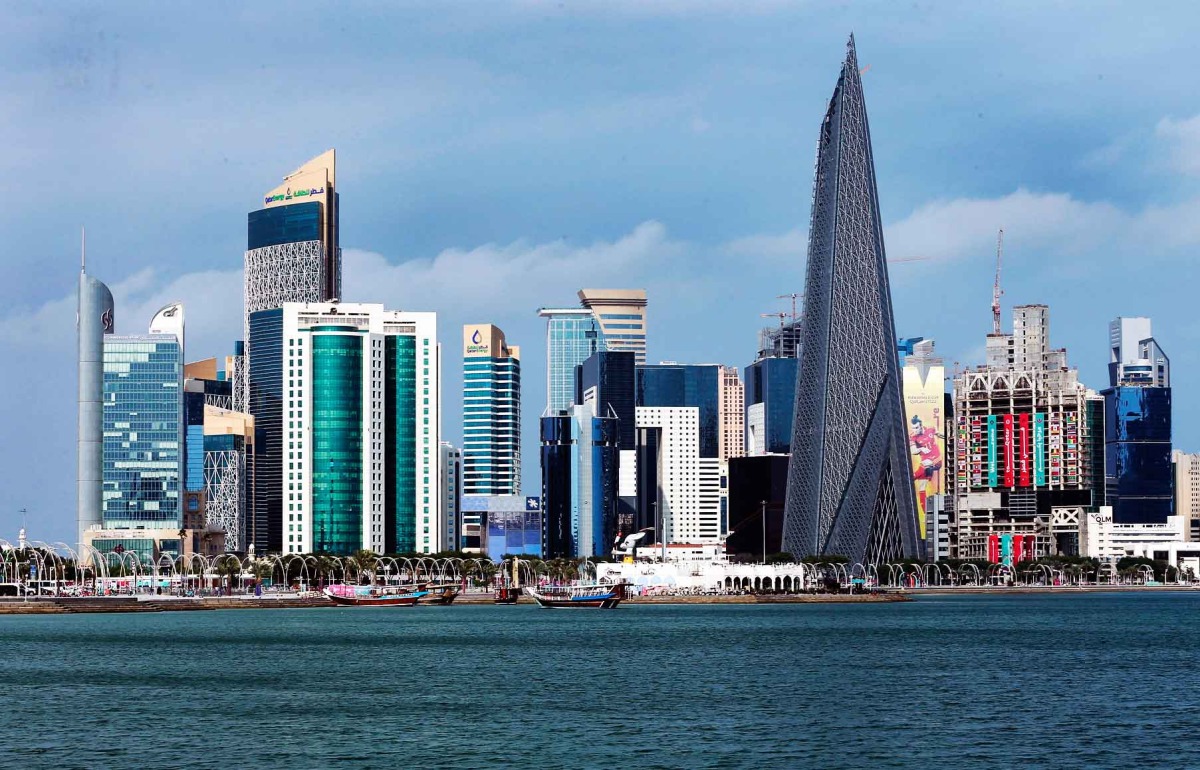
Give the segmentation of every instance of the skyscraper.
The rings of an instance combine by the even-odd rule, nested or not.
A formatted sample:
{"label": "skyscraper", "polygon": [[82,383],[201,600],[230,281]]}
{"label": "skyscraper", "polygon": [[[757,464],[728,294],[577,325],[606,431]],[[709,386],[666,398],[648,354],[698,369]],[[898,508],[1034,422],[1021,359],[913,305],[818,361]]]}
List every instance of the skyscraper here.
{"label": "skyscraper", "polygon": [[572,406],[575,399],[575,369],[597,351],[628,351],[634,354],[636,364],[644,364],[646,359],[646,291],[639,289],[581,289],[578,293],[581,303],[580,308],[540,308],[538,315],[547,319],[547,404],[543,415],[553,415]]}
{"label": "skyscraper", "polygon": [[104,343],[104,483],[103,522],[106,529],[150,530],[155,529],[178,531],[182,525],[184,420],[183,403],[183,307],[172,303],[156,313],[148,335],[109,336]]}
{"label": "skyscraper", "polygon": [[641,445],[636,448],[637,463],[636,496],[638,502],[637,527],[656,527],[655,540],[663,536],[666,543],[715,543],[727,532],[727,463],[721,455],[723,378],[726,368],[718,365],[685,365],[665,363],[636,368],[636,434]]}
{"label": "skyscraper", "polygon": [[1171,433],[1172,409],[1169,359],[1152,335],[1150,318],[1116,318],[1110,325],[1110,387],[1102,392],[1105,402],[1105,501],[1113,508],[1113,524],[1165,524],[1172,513],[1174,472],[1171,462]]}
{"label": "skyscraper", "polygon": [[581,289],[578,293],[581,306],[593,312],[608,343],[608,349],[615,351],[632,351],[635,355],[635,363],[641,365],[646,363],[646,315],[647,297],[644,289]]}
{"label": "skyscraper", "polygon": [[513,495],[521,492],[521,376],[519,347],[508,347],[503,331],[490,323],[463,326],[463,495]]}
{"label": "skyscraper", "polygon": [[289,302],[319,302],[338,298],[341,290],[341,251],[339,241],[339,199],[336,190],[335,150],[330,150],[302,165],[263,197],[263,208],[247,215],[247,248],[244,258],[244,353],[232,359],[233,409],[255,417],[257,467],[250,496],[253,509],[246,524],[247,542],[261,553],[282,549],[282,406],[284,388],[282,376],[282,304]]}
{"label": "skyscraper", "polygon": [[745,396],[744,387],[736,367],[723,366],[719,368],[719,401],[718,410],[720,427],[718,455],[723,462],[733,457],[739,457],[745,454],[744,437],[745,415]]}
{"label": "skyscraper", "polygon": [[842,71],[820,129],[806,279],[802,344],[785,512],[784,549],[796,556],[840,554],[854,561],[881,562],[903,556],[916,557],[921,552],[909,466],[891,302],[867,116],[852,36]]}
{"label": "skyscraper", "polygon": [[574,402],[576,367],[596,352],[608,349],[600,324],[590,310],[579,308],[541,308],[537,315],[547,319],[546,357],[547,367],[547,404],[542,416],[551,416],[570,408]]}
{"label": "skyscraper", "polygon": [[79,543],[85,542],[84,533],[89,529],[102,525],[103,437],[102,403],[104,396],[104,343],[106,336],[114,333],[114,303],[112,293],[105,284],[87,274],[85,268],[81,268],[78,290],[78,340],[77,471],[77,534]]}
{"label": "skyscraper", "polygon": [[339,209],[336,189],[335,151],[331,149],[306,163],[285,177],[282,183],[264,195],[264,208],[249,213],[244,285],[245,314],[278,307],[285,302],[312,302],[341,297],[341,251],[339,241]]}
{"label": "skyscraper", "polygon": [[1080,551],[1079,530],[1085,516],[1103,503],[1103,400],[1078,381],[1078,371],[1068,367],[1066,350],[1049,348],[1049,308],[1045,305],[1021,305],[1013,308],[1013,333],[987,334],[987,365],[961,371],[954,379],[952,474],[945,479],[952,482],[954,526],[952,547],[958,558],[1018,561]]}

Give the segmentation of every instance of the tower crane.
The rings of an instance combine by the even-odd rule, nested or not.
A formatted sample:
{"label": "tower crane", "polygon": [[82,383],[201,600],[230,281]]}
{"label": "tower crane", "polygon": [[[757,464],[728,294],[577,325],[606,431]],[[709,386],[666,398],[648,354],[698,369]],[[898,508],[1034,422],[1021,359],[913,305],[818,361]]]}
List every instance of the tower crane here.
{"label": "tower crane", "polygon": [[783,299],[791,299],[791,319],[794,324],[797,320],[797,300],[802,299],[804,295],[801,293],[789,293],[791,294],[779,295],[776,298]]}
{"label": "tower crane", "polygon": [[998,231],[996,254],[996,268],[991,308],[993,319],[993,333],[999,335],[1001,332],[1001,313],[1000,298],[1003,293],[1000,284],[1001,275],[1003,240],[1003,236],[1004,232],[1002,228]]}

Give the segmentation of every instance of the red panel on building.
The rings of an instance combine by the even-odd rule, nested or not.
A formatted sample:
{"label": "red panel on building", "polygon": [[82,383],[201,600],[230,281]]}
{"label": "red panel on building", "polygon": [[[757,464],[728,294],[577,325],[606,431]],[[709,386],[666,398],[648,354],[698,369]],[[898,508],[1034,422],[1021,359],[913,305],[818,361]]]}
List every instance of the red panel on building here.
{"label": "red panel on building", "polygon": [[988,561],[992,563],[999,563],[1000,559],[1000,547],[998,534],[993,533],[988,535]]}
{"label": "red panel on building", "polygon": [[1010,488],[1014,486],[1015,482],[1014,457],[1015,453],[1014,438],[1014,422],[1012,414],[1003,415],[1004,449],[1003,485]]}

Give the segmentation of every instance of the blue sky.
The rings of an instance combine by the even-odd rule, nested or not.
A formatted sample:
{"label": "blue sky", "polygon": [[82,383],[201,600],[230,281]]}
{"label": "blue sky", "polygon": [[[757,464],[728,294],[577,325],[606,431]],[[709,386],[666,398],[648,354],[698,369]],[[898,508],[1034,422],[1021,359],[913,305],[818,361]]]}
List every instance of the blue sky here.
{"label": "blue sky", "polygon": [[776,295],[801,290],[816,133],[851,30],[856,35],[871,123],[888,254],[929,258],[892,268],[897,332],[935,338],[947,362],[979,363],[988,330],[996,228],[1005,227],[1005,319],[1013,303],[1051,304],[1051,344],[1064,347],[1090,387],[1105,386],[1107,321],[1118,315],[1148,315],[1174,366],[1176,447],[1200,450],[1200,410],[1193,395],[1200,372],[1200,324],[1193,313],[1200,232],[1200,104],[1192,67],[1198,11],[1186,3],[931,3],[613,2],[264,4],[8,3],[0,7],[0,147],[0,355],[10,364],[0,392],[7,441],[0,442],[0,537],[13,537],[26,507],[33,537],[70,540],[74,521],[74,294],[80,224],[88,227],[89,267],[117,293],[119,333],[141,332],[158,306],[179,298],[187,306],[189,358],[226,354],[239,333],[245,216],[284,174],[331,146],[338,150],[346,299],[441,313],[446,438],[459,440],[459,326],[471,322],[497,322],[524,351],[526,490],[538,487],[535,419],[544,404],[544,332],[536,307],[574,302],[581,285],[648,288],[650,360],[749,364],[763,313],[785,308]]}

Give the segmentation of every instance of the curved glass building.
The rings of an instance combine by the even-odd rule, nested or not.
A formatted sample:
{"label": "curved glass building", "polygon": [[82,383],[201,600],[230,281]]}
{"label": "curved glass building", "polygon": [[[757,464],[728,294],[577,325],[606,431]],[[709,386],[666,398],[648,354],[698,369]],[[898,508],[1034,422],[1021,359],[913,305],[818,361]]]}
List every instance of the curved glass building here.
{"label": "curved glass building", "polygon": [[311,470],[313,550],[331,553],[351,553],[362,547],[363,477],[363,421],[364,414],[363,369],[363,332],[352,326],[316,326],[311,329],[311,419],[312,451]]}

